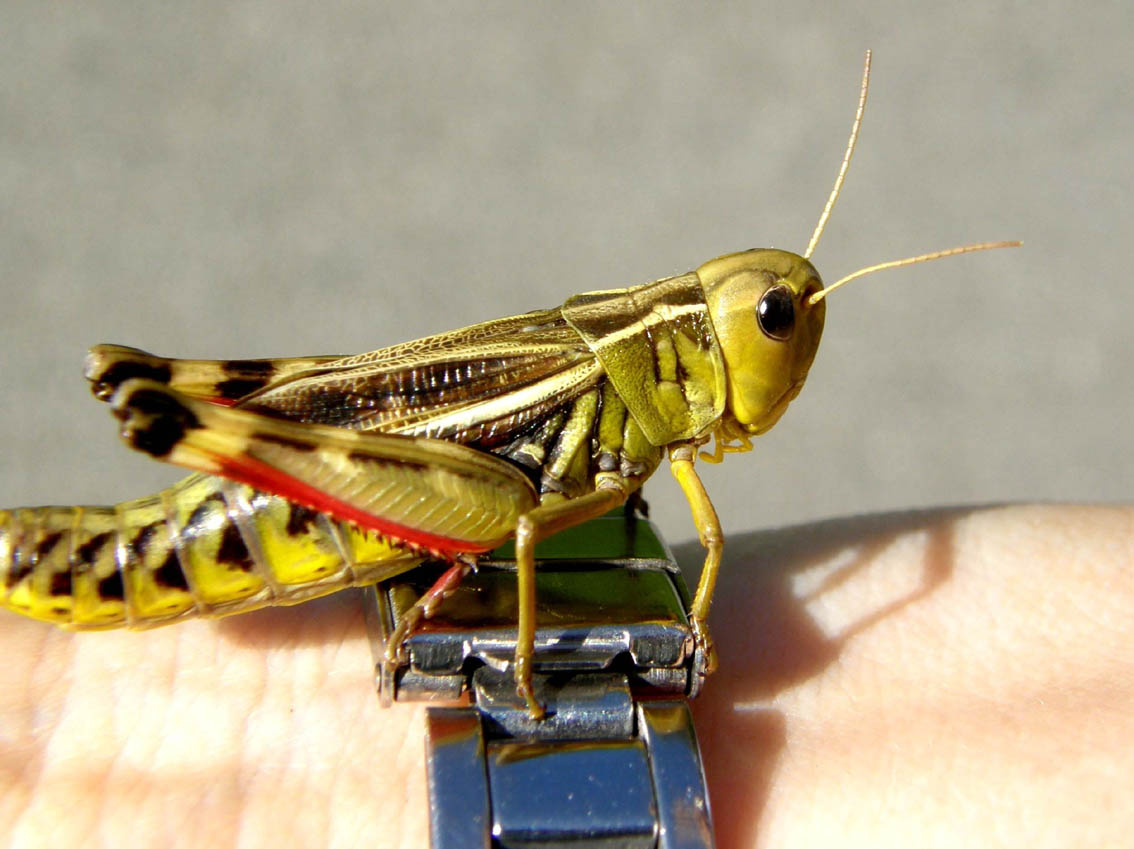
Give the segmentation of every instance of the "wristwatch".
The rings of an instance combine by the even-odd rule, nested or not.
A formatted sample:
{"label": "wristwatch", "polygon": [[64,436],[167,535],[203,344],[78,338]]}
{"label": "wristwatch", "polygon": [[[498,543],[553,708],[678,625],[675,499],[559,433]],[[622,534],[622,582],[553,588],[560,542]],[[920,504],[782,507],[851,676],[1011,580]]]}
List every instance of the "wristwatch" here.
{"label": "wristwatch", "polygon": [[611,847],[705,849],[714,845],[702,763],[688,705],[704,679],[706,660],[694,645],[688,620],[689,593],[669,551],[646,519],[618,512],[559,534],[537,547],[538,623],[534,662],[536,694],[549,711],[546,720],[532,721],[516,691],[511,669],[516,639],[516,588],[511,546],[496,550],[405,642],[404,661],[394,670],[383,664],[385,639],[445,566],[424,566],[368,590],[365,604],[381,701],[466,700],[467,705],[428,708],[426,751],[433,849]]}

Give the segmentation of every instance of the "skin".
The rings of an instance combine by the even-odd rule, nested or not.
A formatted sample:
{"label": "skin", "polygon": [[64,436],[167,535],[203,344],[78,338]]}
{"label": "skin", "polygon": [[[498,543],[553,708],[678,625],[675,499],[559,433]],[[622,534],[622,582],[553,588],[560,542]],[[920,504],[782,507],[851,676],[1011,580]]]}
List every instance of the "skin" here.
{"label": "skin", "polygon": [[[730,537],[711,621],[721,666],[695,704],[720,849],[754,846],[1104,846],[1125,844],[1134,827],[1128,796],[1134,773],[1134,507],[1023,506],[875,516]],[[341,846],[418,847],[428,845],[421,707],[404,705],[382,712],[369,686],[370,651],[356,598],[342,594],[295,608],[259,612],[217,623],[193,622],[148,633],[69,634],[7,614],[0,623],[0,846]],[[678,550],[681,562],[699,563],[700,548],[694,542]]]}

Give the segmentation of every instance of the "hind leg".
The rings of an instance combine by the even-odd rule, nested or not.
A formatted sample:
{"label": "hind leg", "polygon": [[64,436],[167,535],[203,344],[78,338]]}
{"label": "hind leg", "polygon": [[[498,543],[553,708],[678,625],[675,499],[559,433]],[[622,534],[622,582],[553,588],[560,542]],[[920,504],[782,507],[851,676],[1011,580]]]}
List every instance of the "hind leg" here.
{"label": "hind leg", "polygon": [[386,642],[384,662],[388,676],[392,676],[393,670],[405,660],[404,643],[421,622],[433,616],[442,602],[454,592],[464,578],[475,567],[475,560],[469,558],[457,562],[444,572],[434,583],[403,615]]}

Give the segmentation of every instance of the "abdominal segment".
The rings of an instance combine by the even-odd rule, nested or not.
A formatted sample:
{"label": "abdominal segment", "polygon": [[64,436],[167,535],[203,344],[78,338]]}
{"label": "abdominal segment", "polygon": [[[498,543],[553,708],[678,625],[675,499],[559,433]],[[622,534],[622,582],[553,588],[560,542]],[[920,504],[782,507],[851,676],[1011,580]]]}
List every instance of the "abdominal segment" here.
{"label": "abdominal segment", "polygon": [[192,616],[221,616],[271,605],[293,604],[349,587],[373,583],[417,565],[422,559],[376,534],[258,490],[214,477],[194,475],[155,495],[111,506],[26,508],[0,512],[0,604],[16,612],[73,629],[146,628]]}

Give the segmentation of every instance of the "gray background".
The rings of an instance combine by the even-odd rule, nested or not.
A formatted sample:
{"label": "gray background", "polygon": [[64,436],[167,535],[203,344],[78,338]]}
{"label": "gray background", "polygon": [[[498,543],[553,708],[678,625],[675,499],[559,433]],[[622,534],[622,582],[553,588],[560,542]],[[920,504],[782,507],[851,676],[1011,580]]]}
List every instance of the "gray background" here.
{"label": "gray background", "polygon": [[[758,246],[803,249],[832,182],[850,125],[865,47],[875,49],[874,85],[858,156],[815,261],[829,281],[864,264],[982,239],[1022,238],[1026,248],[963,258],[859,281],[830,300],[826,335],[806,390],[756,452],[705,472],[728,533],[882,509],[1022,500],[1122,501],[1131,499],[1132,250],[1130,229],[1134,6],[1124,3],[857,4],[790,3],[738,6],[491,3],[465,6],[351,3],[50,4],[7,1],[0,10],[0,391],[0,504],[109,503],[160,488],[178,475],[120,446],[108,411],[91,399],[79,374],[86,345],[110,340],[176,356],[213,357],[354,353],[508,313],[555,305],[574,292],[633,284],[684,271],[720,253]],[[679,492],[664,472],[646,491],[666,534],[674,543],[693,535]]]}

